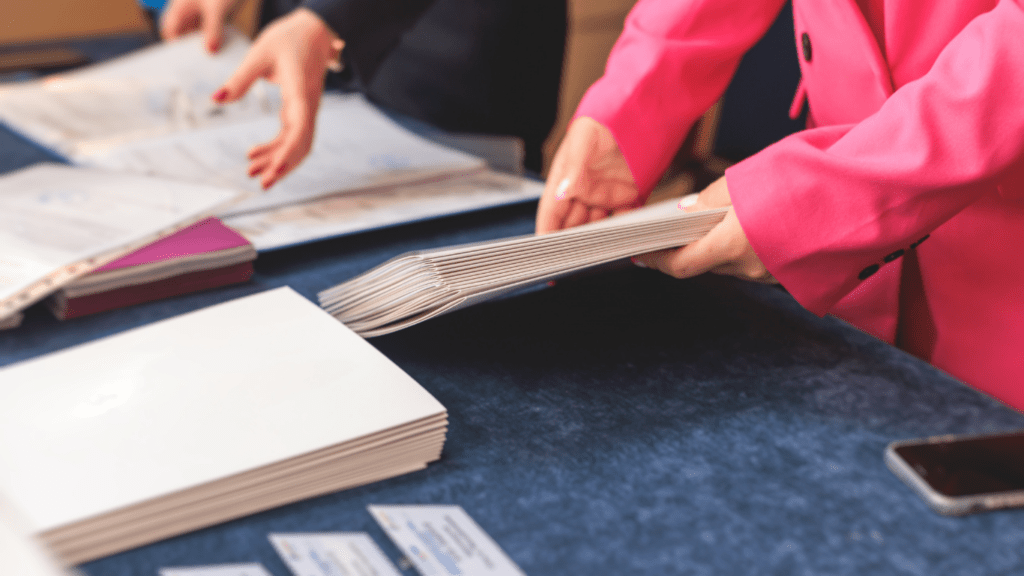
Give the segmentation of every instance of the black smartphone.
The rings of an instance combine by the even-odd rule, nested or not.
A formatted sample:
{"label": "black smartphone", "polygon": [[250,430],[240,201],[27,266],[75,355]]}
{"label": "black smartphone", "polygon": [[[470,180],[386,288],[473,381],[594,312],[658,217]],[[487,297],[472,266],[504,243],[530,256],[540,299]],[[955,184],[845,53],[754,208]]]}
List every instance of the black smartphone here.
{"label": "black smartphone", "polygon": [[961,515],[983,511],[1024,505],[1024,430],[998,434],[975,436],[947,435],[892,443],[886,449],[885,460],[891,470],[921,496],[937,512],[948,515]]}

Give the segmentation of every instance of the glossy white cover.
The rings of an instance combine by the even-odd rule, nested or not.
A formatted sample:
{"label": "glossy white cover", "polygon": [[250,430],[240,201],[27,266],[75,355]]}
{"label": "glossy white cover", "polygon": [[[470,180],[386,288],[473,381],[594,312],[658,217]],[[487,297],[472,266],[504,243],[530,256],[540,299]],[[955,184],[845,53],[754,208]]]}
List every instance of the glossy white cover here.
{"label": "glossy white cover", "polygon": [[194,312],[0,370],[0,487],[24,512],[35,531],[47,531],[97,515],[444,412],[442,405],[381,353],[306,299],[285,287]]}

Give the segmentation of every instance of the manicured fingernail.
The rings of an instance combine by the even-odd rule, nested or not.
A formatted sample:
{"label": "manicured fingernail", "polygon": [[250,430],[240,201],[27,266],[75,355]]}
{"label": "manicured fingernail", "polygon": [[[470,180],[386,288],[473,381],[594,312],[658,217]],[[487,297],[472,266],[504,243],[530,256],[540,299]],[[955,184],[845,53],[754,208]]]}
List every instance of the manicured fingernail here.
{"label": "manicured fingernail", "polygon": [[566,193],[569,188],[571,183],[569,178],[564,178],[559,184],[556,190],[555,194],[555,198],[560,200],[563,199]]}
{"label": "manicured fingernail", "polygon": [[224,100],[227,96],[228,92],[226,88],[221,88],[214,93],[211,97],[214,102],[220,102]]}
{"label": "manicured fingernail", "polygon": [[642,268],[648,268],[648,266],[643,263],[638,257],[635,256],[630,258],[632,263],[636,266]]}
{"label": "manicured fingernail", "polygon": [[552,281],[549,281],[545,284],[549,287],[553,287],[556,285],[556,281],[554,280],[550,280]]}
{"label": "manicured fingernail", "polygon": [[250,169],[249,174],[248,172],[249,177],[253,177],[259,174],[263,171],[263,170],[263,167],[255,168]]}
{"label": "manicured fingernail", "polygon": [[698,194],[690,194],[685,196],[681,199],[677,205],[679,209],[685,209],[692,206],[696,204],[698,199]]}

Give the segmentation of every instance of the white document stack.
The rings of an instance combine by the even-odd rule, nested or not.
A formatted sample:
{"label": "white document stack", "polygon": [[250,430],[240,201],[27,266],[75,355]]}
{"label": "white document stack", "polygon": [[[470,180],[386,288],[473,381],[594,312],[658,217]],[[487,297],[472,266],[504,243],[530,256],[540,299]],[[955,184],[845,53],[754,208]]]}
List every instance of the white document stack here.
{"label": "white document stack", "polygon": [[100,266],[185,227],[210,214],[219,207],[238,198],[240,192],[215,187],[50,164],[40,164],[0,177],[0,324],[15,323],[21,310]]}
{"label": "white document stack", "polygon": [[548,281],[595,266],[642,253],[686,245],[702,237],[725,216],[727,208],[687,213],[678,208],[676,202],[663,202],[601,221],[541,236],[526,236],[410,253],[399,256],[351,280],[320,293],[319,300],[325,309],[356,332],[366,337],[382,335],[408,327],[439,315],[499,296],[523,287]]}
{"label": "white document stack", "polygon": [[65,561],[78,563],[276,506],[418,470],[440,457],[447,430],[447,412],[437,400],[373,347],[289,288],[281,288],[219,305],[0,369],[0,489],[24,514],[33,530]]}

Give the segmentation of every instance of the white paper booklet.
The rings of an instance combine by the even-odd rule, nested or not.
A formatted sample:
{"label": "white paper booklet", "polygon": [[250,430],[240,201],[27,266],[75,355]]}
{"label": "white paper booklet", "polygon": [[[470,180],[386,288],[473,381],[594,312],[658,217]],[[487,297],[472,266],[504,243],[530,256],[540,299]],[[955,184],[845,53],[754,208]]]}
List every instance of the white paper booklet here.
{"label": "white paper booklet", "polygon": [[275,115],[281,106],[278,87],[260,80],[242,100],[229,106],[220,106],[210,101],[210,95],[230,76],[246,54],[250,43],[241,33],[228,28],[223,48],[215,55],[206,53],[200,34],[193,34],[173,42],[161,43],[107,62],[29,82],[0,86],[0,120],[15,130],[73,160],[78,161],[130,141],[242,120]]}
{"label": "white paper booklet", "polygon": [[259,180],[248,176],[247,151],[253,146],[273,139],[281,126],[276,116],[237,122],[135,142],[80,159],[85,164],[115,170],[168,177],[232,187],[253,192],[247,199],[220,212],[225,216],[299,203],[332,194],[370,190],[481,170],[486,166],[482,159],[432,143],[404,129],[370,104],[360,95],[324,95],[318,115],[314,140],[310,153],[298,167],[268,190],[263,192]]}
{"label": "white paper booklet", "polygon": [[23,576],[77,576],[77,571],[65,570],[58,562],[32,535],[21,513],[13,507],[3,494],[0,494],[0,574]]}
{"label": "white paper booklet", "polygon": [[240,195],[236,190],[52,164],[40,164],[0,177],[0,322],[79,277],[104,264],[197,221]]}
{"label": "white paper booklet", "polygon": [[242,234],[261,252],[292,246],[321,239],[482,209],[534,200],[540,197],[544,187],[543,182],[490,170],[445,177],[425,182],[387,187],[372,191],[332,196],[300,204],[224,218],[223,222]]}
{"label": "white paper booklet", "polygon": [[447,412],[437,400],[373,347],[290,288],[281,288],[222,304],[0,369],[0,489],[23,511],[31,527],[62,558],[77,563],[290,502],[418,470],[440,456],[447,428]]}
{"label": "white paper booklet", "polygon": [[359,334],[369,337],[390,333],[448,312],[496,297],[527,286],[544,282],[591,267],[647,252],[686,245],[702,237],[725,216],[726,208],[688,213],[678,208],[675,200],[652,205],[597,222],[541,236],[524,236],[400,255],[359,276],[319,294],[320,305]]}

